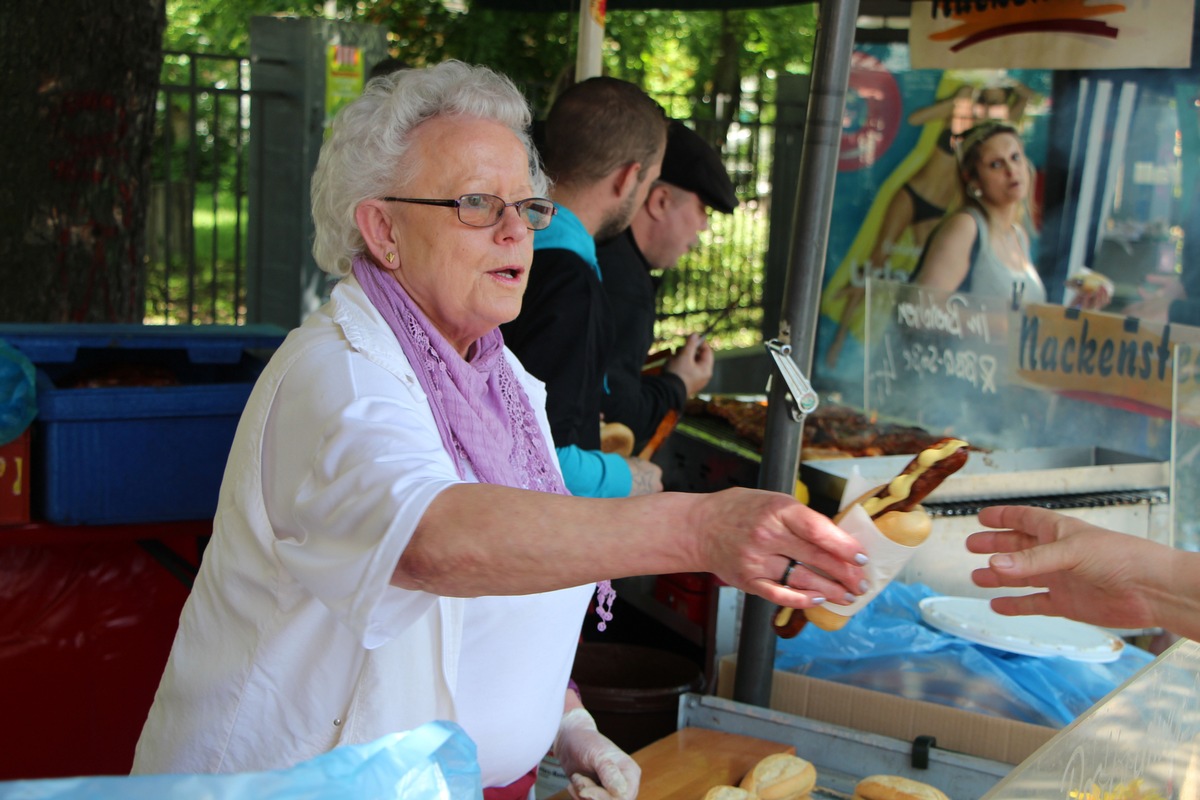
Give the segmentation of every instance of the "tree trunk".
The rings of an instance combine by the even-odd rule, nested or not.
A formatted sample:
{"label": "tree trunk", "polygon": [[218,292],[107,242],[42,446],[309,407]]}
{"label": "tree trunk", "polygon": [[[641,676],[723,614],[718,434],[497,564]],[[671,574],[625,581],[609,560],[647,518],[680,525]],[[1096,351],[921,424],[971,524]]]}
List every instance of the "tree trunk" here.
{"label": "tree trunk", "polygon": [[5,118],[0,133],[6,176],[0,182],[0,322],[142,322],[146,206],[148,198],[150,156],[165,20],[165,0],[41,0],[30,2],[7,1],[0,10],[0,86]]}

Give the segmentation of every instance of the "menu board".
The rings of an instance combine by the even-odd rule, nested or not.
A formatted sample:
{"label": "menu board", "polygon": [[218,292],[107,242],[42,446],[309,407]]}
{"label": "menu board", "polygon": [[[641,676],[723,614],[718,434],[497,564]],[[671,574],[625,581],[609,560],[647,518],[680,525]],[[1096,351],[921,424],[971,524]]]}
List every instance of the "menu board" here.
{"label": "menu board", "polygon": [[868,310],[865,335],[864,402],[867,411],[888,419],[956,435],[982,447],[1009,450],[1029,447],[1096,446],[1167,459],[1171,449],[1172,357],[1179,354],[1186,364],[1195,364],[1200,356],[1196,329],[1147,324],[1110,314],[1089,313],[1056,305],[1025,304],[1015,309],[1010,298],[937,291],[905,283],[867,279],[865,303]]}

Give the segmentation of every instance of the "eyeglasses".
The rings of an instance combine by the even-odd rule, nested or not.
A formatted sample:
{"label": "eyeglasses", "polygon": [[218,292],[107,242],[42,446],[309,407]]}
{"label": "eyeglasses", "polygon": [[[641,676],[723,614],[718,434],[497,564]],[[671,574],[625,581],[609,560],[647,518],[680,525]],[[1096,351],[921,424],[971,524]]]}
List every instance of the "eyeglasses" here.
{"label": "eyeglasses", "polygon": [[459,220],[468,226],[484,228],[493,226],[500,222],[506,207],[514,207],[527,228],[533,231],[542,230],[549,226],[556,212],[556,205],[546,198],[529,198],[513,202],[505,202],[502,198],[490,194],[474,193],[463,195],[456,199],[427,199],[388,197],[381,198],[389,202],[397,202],[456,208]]}

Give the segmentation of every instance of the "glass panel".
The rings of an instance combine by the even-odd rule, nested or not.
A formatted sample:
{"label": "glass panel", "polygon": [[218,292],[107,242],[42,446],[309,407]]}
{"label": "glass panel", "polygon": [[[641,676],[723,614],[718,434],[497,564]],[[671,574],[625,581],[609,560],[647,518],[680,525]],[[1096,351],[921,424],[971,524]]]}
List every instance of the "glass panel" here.
{"label": "glass panel", "polygon": [[870,279],[867,283],[865,407],[884,419],[952,433],[988,449],[1009,450],[1030,447],[1081,446],[1098,447],[1167,460],[1171,446],[1171,349],[1178,349],[1187,364],[1200,357],[1200,329],[1133,321],[1111,314],[1082,312],[1056,305],[1027,304],[1015,311],[1002,299],[959,293],[939,293],[908,284]]}
{"label": "glass panel", "polygon": [[1194,361],[1189,363],[1182,348],[1176,348],[1174,364],[1175,391],[1174,412],[1174,436],[1172,458],[1172,540],[1175,547],[1195,551],[1200,550],[1200,490],[1200,379],[1200,367]]}
{"label": "glass panel", "polygon": [[1020,798],[1077,798],[1081,800],[1159,800],[1196,797],[1200,784],[1200,644],[1183,639],[1108,699],[1095,707],[1030,757],[985,795],[985,800],[1006,800]]}

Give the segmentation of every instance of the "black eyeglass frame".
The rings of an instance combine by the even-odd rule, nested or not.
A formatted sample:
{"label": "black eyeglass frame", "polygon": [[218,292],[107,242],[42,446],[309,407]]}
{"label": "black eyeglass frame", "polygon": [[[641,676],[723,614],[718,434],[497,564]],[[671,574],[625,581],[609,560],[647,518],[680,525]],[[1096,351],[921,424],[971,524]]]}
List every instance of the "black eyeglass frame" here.
{"label": "black eyeglass frame", "polygon": [[[532,231],[543,230],[550,225],[557,212],[557,207],[552,200],[541,197],[533,197],[511,202],[507,202],[499,196],[486,193],[467,193],[456,199],[403,198],[388,196],[380,199],[389,202],[397,202],[455,208],[457,217],[463,224],[477,228],[486,228],[493,227],[499,223],[503,217],[504,210],[509,207],[514,207],[520,217],[526,224],[527,229]],[[485,225],[477,225],[462,219],[463,198],[474,197],[493,198],[502,204],[493,221]],[[549,206],[551,212],[547,215],[547,221],[545,225],[539,228],[530,227],[528,219],[522,216],[523,207],[534,202],[542,203]]]}

